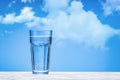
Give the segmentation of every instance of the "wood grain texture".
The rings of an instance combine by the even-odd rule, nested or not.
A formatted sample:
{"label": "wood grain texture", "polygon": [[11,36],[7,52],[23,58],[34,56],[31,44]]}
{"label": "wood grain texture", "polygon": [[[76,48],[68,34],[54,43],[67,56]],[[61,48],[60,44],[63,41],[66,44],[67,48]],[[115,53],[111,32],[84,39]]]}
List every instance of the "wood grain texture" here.
{"label": "wood grain texture", "polygon": [[0,72],[0,80],[120,80],[120,72],[50,72],[49,75],[37,75],[39,74],[35,75],[34,75],[30,72]]}

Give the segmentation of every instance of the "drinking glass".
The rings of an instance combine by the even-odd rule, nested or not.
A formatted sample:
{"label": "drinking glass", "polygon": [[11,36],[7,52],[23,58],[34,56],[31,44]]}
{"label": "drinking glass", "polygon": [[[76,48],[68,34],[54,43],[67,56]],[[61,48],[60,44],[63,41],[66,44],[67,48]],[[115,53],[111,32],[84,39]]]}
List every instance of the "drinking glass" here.
{"label": "drinking glass", "polygon": [[52,39],[52,30],[30,30],[30,37],[31,51],[32,66],[32,73],[35,74],[48,74],[49,73],[49,69],[50,57],[50,51]]}

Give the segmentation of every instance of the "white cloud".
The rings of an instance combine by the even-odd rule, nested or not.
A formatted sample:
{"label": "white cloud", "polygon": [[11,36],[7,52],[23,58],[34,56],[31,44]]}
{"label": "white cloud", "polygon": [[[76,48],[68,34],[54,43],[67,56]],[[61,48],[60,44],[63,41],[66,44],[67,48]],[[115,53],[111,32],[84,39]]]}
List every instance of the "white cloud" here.
{"label": "white cloud", "polygon": [[7,24],[21,23],[26,22],[33,20],[35,16],[34,17],[34,12],[32,12],[32,8],[28,7],[24,7],[26,8],[22,9],[20,15],[16,16],[15,13],[12,13],[8,14],[4,17],[2,17],[2,23]]}
{"label": "white cloud", "polygon": [[[11,13],[6,15],[5,17],[1,16],[0,17],[0,22],[4,24],[8,24],[21,23],[26,23],[24,24],[28,27],[38,27],[36,28],[43,26],[48,26],[52,25],[50,24],[53,23],[49,18],[49,20],[46,18],[44,18],[38,17],[34,15],[34,10],[33,12],[31,7],[24,7],[21,11],[21,12],[17,17],[15,13]],[[49,28],[51,27],[46,27]]]}
{"label": "white cloud", "polygon": [[115,11],[117,12],[120,11],[120,0],[106,0],[105,4],[104,2],[103,5],[104,14],[107,16],[111,14]]}
{"label": "white cloud", "polygon": [[34,15],[34,11],[33,13],[32,8],[28,7],[25,7],[25,8],[21,10],[21,14],[18,16],[16,16],[16,22],[24,22],[33,20],[35,16]]}
{"label": "white cloud", "polygon": [[11,1],[8,5],[8,7],[12,7],[12,5],[16,3],[16,0]]}
{"label": "white cloud", "polygon": [[7,15],[6,14],[5,19],[4,17],[2,22],[6,24],[13,24],[15,21],[15,13],[12,13]]}
{"label": "white cloud", "polygon": [[34,0],[21,0],[21,2],[25,3],[29,2],[30,3],[34,2]]}
{"label": "white cloud", "polygon": [[69,0],[58,0],[60,1],[56,0],[44,0],[46,4],[45,4],[44,8],[46,8],[44,9],[49,11],[50,9],[51,12],[54,11],[53,13],[60,9],[66,8],[68,5]]}
{"label": "white cloud", "polygon": [[34,19],[32,21],[28,22],[26,22],[26,26],[28,27],[41,28],[45,28],[43,29],[47,28],[50,28],[51,30],[50,25],[53,23],[51,19],[43,18],[38,17],[34,17]]}
{"label": "white cloud", "polygon": [[26,0],[21,0],[21,2],[26,3],[28,1]]}
{"label": "white cloud", "polygon": [[[106,47],[106,43],[108,40],[110,38],[115,35],[120,33],[120,31],[118,30],[113,29],[113,28],[108,25],[104,24],[102,24],[95,13],[91,11],[88,11],[88,12],[83,9],[83,6],[81,2],[77,1],[73,1],[67,11],[64,11],[59,9],[55,14],[57,13],[57,15],[55,15],[54,16],[53,11],[49,10],[50,15],[48,15],[48,17],[53,19],[55,22],[55,26],[54,31],[57,32],[53,34],[56,34],[54,35],[61,39],[68,39],[73,40],[81,44],[84,44],[84,46],[103,49]],[[51,15],[52,13],[52,17]],[[49,8],[50,10],[50,7]]]}
{"label": "white cloud", "polygon": [[46,0],[46,5],[45,3],[44,9],[48,9],[47,10],[49,14],[45,17],[44,18],[42,17],[35,16],[35,12],[30,7],[26,7],[22,9],[20,14],[17,16],[16,17],[15,13],[7,14],[5,17],[1,16],[0,19],[3,24],[23,23],[28,27],[33,27],[42,28],[42,26],[53,26],[54,34],[54,35],[57,39],[61,41],[62,40],[72,40],[79,43],[81,45],[83,45],[89,47],[104,49],[106,48],[106,44],[109,39],[115,35],[120,34],[120,30],[114,29],[108,25],[106,24],[102,24],[95,13],[91,11],[85,11],[83,8],[83,4],[79,1],[74,0],[74,1],[71,2],[70,7],[69,4],[68,6],[69,2],[68,0],[59,0],[61,1],[55,0]]}

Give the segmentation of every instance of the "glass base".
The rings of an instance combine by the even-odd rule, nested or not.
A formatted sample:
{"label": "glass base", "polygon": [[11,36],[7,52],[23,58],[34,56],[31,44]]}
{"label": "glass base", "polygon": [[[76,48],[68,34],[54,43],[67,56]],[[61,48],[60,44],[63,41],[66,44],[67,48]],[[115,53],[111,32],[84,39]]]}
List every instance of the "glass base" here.
{"label": "glass base", "polygon": [[32,73],[35,74],[48,74],[49,73],[48,70],[44,71],[33,70]]}

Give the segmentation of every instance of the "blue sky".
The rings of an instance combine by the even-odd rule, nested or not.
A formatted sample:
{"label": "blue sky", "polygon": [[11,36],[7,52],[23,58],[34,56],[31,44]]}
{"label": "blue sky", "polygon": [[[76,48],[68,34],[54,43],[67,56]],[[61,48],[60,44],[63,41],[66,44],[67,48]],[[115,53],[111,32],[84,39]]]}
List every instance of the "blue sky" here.
{"label": "blue sky", "polygon": [[120,17],[120,1],[118,0],[71,0],[73,1],[67,0],[28,0],[3,0],[5,1],[0,0],[0,55],[0,71],[30,71],[31,69],[30,51],[29,34],[29,29],[52,29],[53,31],[53,41],[51,51],[51,56],[50,71],[120,71],[120,62],[119,64],[120,48],[119,50],[120,44],[119,42],[120,38],[120,23],[119,25]]}

